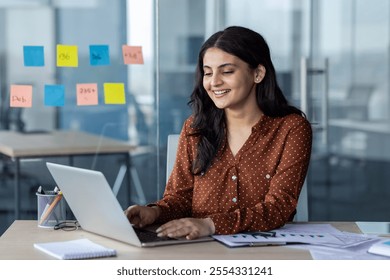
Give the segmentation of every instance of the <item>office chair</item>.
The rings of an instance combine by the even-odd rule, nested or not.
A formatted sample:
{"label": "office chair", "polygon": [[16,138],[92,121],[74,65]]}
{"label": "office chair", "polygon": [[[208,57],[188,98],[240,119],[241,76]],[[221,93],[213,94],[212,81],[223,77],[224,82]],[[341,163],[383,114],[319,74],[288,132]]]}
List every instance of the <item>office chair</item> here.
{"label": "office chair", "polygon": [[335,104],[346,114],[345,117],[349,119],[357,120],[361,121],[368,120],[369,116],[369,103],[375,90],[375,85],[367,84],[353,84],[348,88],[345,103]]}
{"label": "office chair", "polygon": [[302,187],[298,201],[296,209],[297,213],[295,214],[294,221],[299,222],[306,222],[309,220],[308,217],[308,200],[307,185],[306,181],[305,181]]}
{"label": "office chair", "polygon": [[[167,155],[166,181],[168,181],[169,176],[172,171],[174,164],[176,156],[177,146],[178,148],[179,134],[168,134]],[[296,208],[297,212],[294,218],[294,221],[299,222],[304,222],[308,221],[308,201],[307,186],[306,181],[303,186],[299,197],[297,206]]]}
{"label": "office chair", "polygon": [[169,136],[168,134],[167,151],[167,157],[166,176],[166,182],[167,182],[171,173],[172,172],[176,157],[176,152],[178,147],[179,135],[180,134],[170,134]]}

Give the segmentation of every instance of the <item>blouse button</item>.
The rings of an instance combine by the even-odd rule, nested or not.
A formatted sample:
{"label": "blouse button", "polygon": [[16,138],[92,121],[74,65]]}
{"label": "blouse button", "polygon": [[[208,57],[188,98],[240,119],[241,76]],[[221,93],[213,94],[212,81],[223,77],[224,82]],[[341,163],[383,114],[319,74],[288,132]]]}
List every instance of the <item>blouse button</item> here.
{"label": "blouse button", "polygon": [[233,181],[236,181],[237,180],[237,176],[235,175],[234,175],[231,177]]}
{"label": "blouse button", "polygon": [[234,197],[232,200],[232,202],[236,203],[237,202],[237,198]]}
{"label": "blouse button", "polygon": [[265,177],[267,178],[265,179],[270,179],[272,177],[268,174],[267,173]]}

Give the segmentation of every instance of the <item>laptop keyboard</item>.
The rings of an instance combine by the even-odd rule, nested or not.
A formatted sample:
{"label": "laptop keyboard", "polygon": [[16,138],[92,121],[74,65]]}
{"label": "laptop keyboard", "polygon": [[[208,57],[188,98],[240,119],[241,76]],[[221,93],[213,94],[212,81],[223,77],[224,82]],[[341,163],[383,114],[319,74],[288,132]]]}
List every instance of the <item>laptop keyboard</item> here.
{"label": "laptop keyboard", "polygon": [[168,240],[172,240],[172,238],[166,237],[158,237],[156,233],[154,232],[138,228],[134,228],[135,231],[138,237],[142,243],[154,242],[159,241]]}

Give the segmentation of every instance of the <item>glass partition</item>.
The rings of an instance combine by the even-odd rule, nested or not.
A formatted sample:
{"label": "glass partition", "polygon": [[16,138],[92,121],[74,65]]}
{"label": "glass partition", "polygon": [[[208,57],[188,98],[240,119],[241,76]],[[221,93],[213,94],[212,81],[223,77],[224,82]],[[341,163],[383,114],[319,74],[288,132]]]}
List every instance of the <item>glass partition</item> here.
{"label": "glass partition", "polygon": [[318,1],[317,10],[319,21],[318,43],[314,49],[318,60],[326,58],[329,62],[328,74],[329,84],[328,101],[329,105],[327,141],[328,156],[312,162],[312,173],[310,174],[312,210],[313,217],[328,220],[338,220],[389,221],[389,195],[388,187],[390,178],[388,171],[390,161],[389,80],[389,60],[390,2],[381,0],[368,2],[360,0],[336,1]]}
{"label": "glass partition", "polygon": [[[2,149],[0,161],[0,215],[2,231],[16,218],[36,219],[36,199],[35,192],[40,185],[47,189],[52,188],[55,184],[45,165],[46,160],[101,171],[115,191],[123,208],[133,203],[145,203],[156,200],[161,188],[157,183],[158,170],[157,113],[156,50],[155,21],[156,10],[155,1],[98,0],[78,1],[59,0],[55,1],[38,1],[1,1],[0,6],[0,62],[1,110],[0,142],[18,150],[18,155],[15,159],[11,152]],[[21,98],[32,103],[27,106],[10,101]],[[58,149],[54,150],[57,132],[65,133],[63,139],[58,139]],[[14,86],[27,85],[31,91],[22,88],[18,93]],[[5,142],[13,136],[23,144]],[[31,148],[41,150],[42,154],[26,152]],[[34,145],[34,141],[42,140],[50,142]],[[40,48],[39,52],[31,52],[36,47]]]}
{"label": "glass partition", "polygon": [[[194,67],[191,63],[184,63],[183,54],[188,47],[178,49],[184,33],[187,37],[187,42],[192,42],[192,50],[198,48],[198,41],[192,41],[194,36],[205,39],[213,33],[230,25],[241,25],[254,29],[263,34],[270,46],[280,85],[286,96],[292,103],[304,109],[313,126],[314,138],[312,159],[307,180],[309,199],[309,220],[388,220],[389,207],[387,186],[389,181],[387,170],[390,156],[389,137],[389,91],[388,87],[389,35],[389,1],[377,0],[369,3],[361,0],[335,1],[307,0],[297,1],[243,0],[187,1],[159,0],[159,41],[161,96],[169,96],[166,91],[176,91],[171,87],[180,81],[186,83],[179,88],[184,100],[188,100],[192,80],[186,80],[183,76],[190,78]],[[168,73],[168,65],[173,65],[176,72],[169,80],[167,88],[163,84]],[[180,104],[177,108],[183,118],[189,111]],[[173,119],[160,113],[160,118]],[[171,17],[173,9],[177,16]]]}

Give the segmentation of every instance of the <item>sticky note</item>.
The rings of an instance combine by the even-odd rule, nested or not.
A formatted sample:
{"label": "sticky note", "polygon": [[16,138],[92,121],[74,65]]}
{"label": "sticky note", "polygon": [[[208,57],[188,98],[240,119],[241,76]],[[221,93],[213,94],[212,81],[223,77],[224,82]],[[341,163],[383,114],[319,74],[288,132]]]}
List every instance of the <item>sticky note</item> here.
{"label": "sticky note", "polygon": [[28,66],[39,67],[44,66],[44,47],[42,46],[25,46],[23,47],[24,61],[24,66]]}
{"label": "sticky note", "polygon": [[74,45],[57,45],[57,67],[78,67],[78,47]]}
{"label": "sticky note", "polygon": [[125,104],[126,100],[125,99],[125,95],[124,84],[122,83],[104,83],[104,98],[105,104]]}
{"label": "sticky note", "polygon": [[11,85],[10,90],[10,107],[32,107],[32,86],[30,85]]}
{"label": "sticky note", "polygon": [[91,83],[93,84],[77,84],[76,86],[77,100],[77,105],[80,106],[93,105],[97,105],[98,103],[98,91],[97,84]]}
{"label": "sticky note", "polygon": [[45,85],[44,90],[44,105],[47,106],[64,106],[65,100],[65,89],[64,85]]}
{"label": "sticky note", "polygon": [[110,63],[109,50],[109,46],[107,45],[91,45],[89,46],[90,54],[90,65],[95,66],[105,65],[109,65]]}
{"label": "sticky note", "polygon": [[142,64],[144,63],[143,59],[142,48],[141,46],[133,46],[123,45],[122,48],[123,57],[125,65],[126,64]]}

